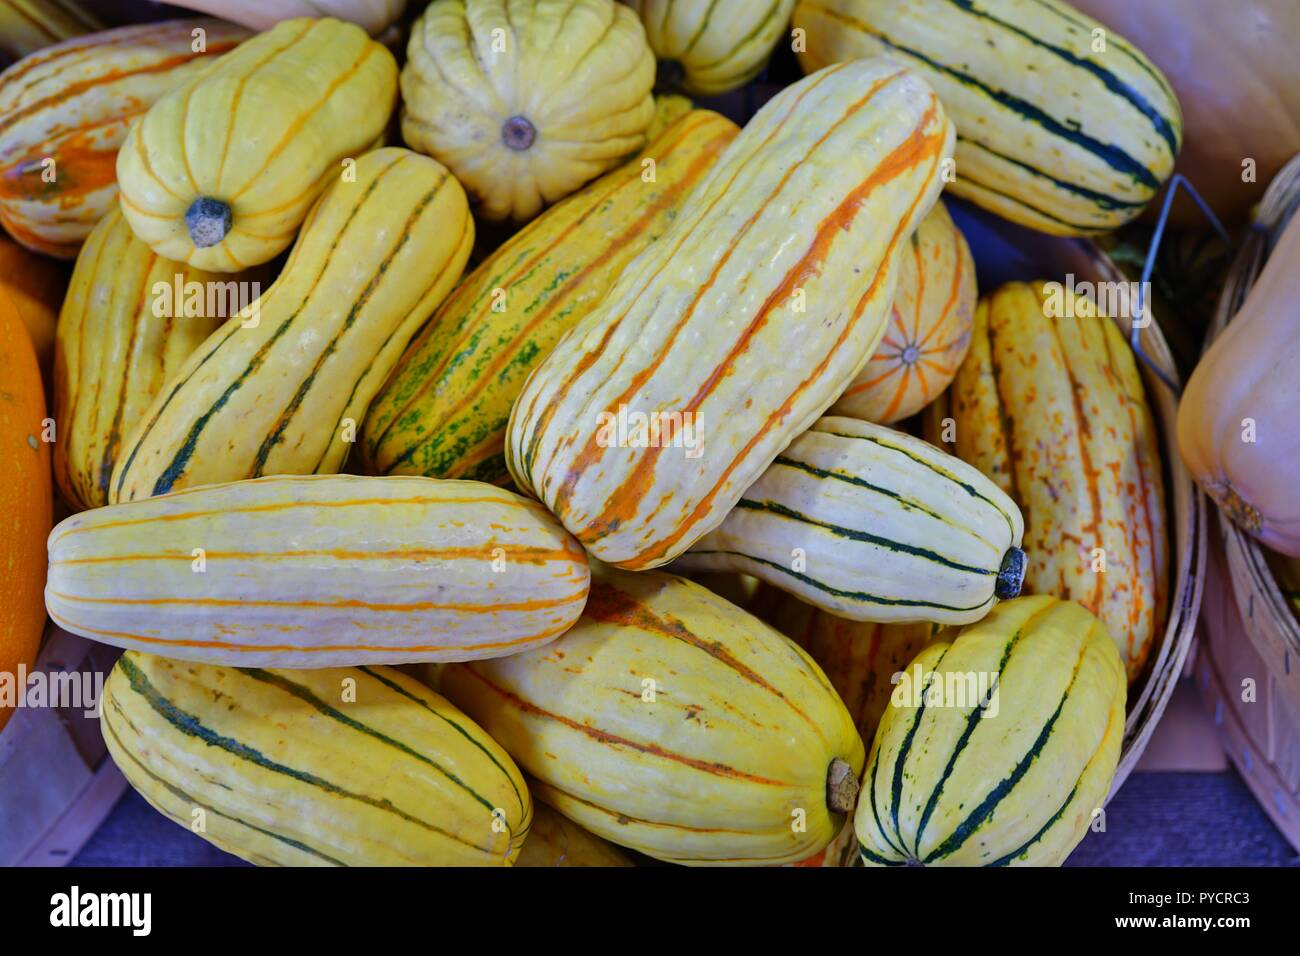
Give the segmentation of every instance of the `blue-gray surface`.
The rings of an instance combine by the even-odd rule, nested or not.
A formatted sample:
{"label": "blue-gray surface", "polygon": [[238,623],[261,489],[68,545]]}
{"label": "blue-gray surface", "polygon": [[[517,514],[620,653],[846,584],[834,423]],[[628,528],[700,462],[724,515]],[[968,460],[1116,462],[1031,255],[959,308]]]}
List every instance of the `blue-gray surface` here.
{"label": "blue-gray surface", "polygon": [[[1277,866],[1298,864],[1297,854],[1269,820],[1235,772],[1215,773],[1134,773],[1107,809],[1106,832],[1088,834],[1066,865],[1103,866]],[[246,865],[160,815],[129,789],[106,821],[71,864],[75,866],[237,866]]]}

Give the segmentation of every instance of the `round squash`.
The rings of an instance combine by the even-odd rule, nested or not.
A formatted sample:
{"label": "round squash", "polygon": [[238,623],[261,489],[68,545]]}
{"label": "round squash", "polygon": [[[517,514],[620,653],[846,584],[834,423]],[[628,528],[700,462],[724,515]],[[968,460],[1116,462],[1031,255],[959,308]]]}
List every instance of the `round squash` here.
{"label": "round squash", "polygon": [[977,292],[974,261],[967,242],[940,201],[917,229],[900,258],[899,280],[886,333],[862,371],[833,407],[832,413],[887,425],[911,416],[933,401],[950,384],[969,348]]}
{"label": "round squash", "polygon": [[[1300,59],[1295,54],[1295,44],[1300,34],[1300,5],[1293,0],[1234,0],[1229,6],[1218,0],[1070,0],[1075,7],[1125,35],[1148,55],[1172,85],[1183,110],[1185,141],[1174,169],[1186,175],[1219,216],[1227,220],[1242,219],[1280,168],[1300,150]],[[1204,216],[1190,198],[1181,194],[1173,207],[1172,221],[1179,226],[1205,226]],[[1254,160],[1253,177],[1243,180],[1243,161]]]}
{"label": "round squash", "polygon": [[639,20],[629,8],[604,0],[434,0],[413,27],[401,80],[403,100],[402,132],[407,144],[444,162],[466,186],[486,219],[528,221],[546,205],[571,193],[642,146],[656,110],[651,93],[656,65]]}
{"label": "round squash", "polygon": [[406,0],[177,0],[173,5],[210,14],[256,30],[266,30],[285,20],[303,17],[330,17],[357,24],[373,36],[377,36],[400,18],[406,5]]}
{"label": "round squash", "polygon": [[717,96],[744,85],[761,71],[788,25],[795,0],[714,0],[710,2],[695,0],[627,0],[641,18],[649,45],[659,60],[660,85],[670,88],[679,87],[696,96]]}
{"label": "round squash", "polygon": [[980,622],[964,627],[951,642],[939,641],[914,658],[892,696],[872,744],[854,820],[865,865],[984,866],[1059,865],[1085,835],[1095,810],[1104,802],[1117,767],[1125,721],[1126,680],[1123,662],[1103,624],[1078,604],[1046,595],[1004,601]]}
{"label": "round squash", "polygon": [[[43,434],[45,414],[44,392],[35,353],[17,309],[4,290],[0,288],[0,514],[4,514],[5,530],[0,536],[0,573],[3,577],[3,598],[0,602],[0,673],[14,675],[20,665],[30,667],[34,662],[46,620],[43,594],[47,564],[46,540],[52,525],[52,496],[49,442]],[[8,721],[10,710],[0,705],[0,729]]]}
{"label": "round squash", "polygon": [[1239,312],[1209,348],[1191,376],[1178,408],[1177,433],[1180,452],[1194,479],[1233,522],[1267,546],[1292,557],[1300,557],[1300,496],[1297,492],[1297,478],[1300,474],[1300,431],[1295,420],[1300,401],[1300,231],[1300,217],[1291,218]]}
{"label": "round squash", "polygon": [[6,293],[18,312],[32,340],[41,369],[48,373],[54,356],[56,325],[67,282],[62,268],[49,258],[34,254],[0,233],[0,290]]}
{"label": "round squash", "polygon": [[355,181],[354,161],[382,137],[396,99],[397,69],[393,55],[354,24],[329,19],[288,19],[245,43],[205,71],[158,100],[131,129],[116,162],[122,209],[134,232],[163,257],[211,271],[234,272],[271,260],[292,243],[314,200],[332,183]]}

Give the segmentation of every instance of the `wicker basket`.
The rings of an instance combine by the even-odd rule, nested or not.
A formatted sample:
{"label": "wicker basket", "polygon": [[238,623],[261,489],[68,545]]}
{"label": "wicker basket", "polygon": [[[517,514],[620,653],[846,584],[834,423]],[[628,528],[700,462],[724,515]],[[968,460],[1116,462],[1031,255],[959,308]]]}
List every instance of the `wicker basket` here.
{"label": "wicker basket", "polygon": [[[1227,566],[1226,584],[1230,584],[1241,613],[1242,627],[1261,659],[1269,666],[1276,683],[1276,691],[1289,699],[1292,708],[1300,709],[1300,626],[1270,569],[1264,548],[1225,518],[1218,523]],[[1252,228],[1244,237],[1226,281],[1209,335],[1212,342],[1239,310],[1259,274],[1277,238],[1300,205],[1300,157],[1295,158],[1274,178],[1255,214]]]}
{"label": "wicker basket", "polygon": [[[1207,501],[1192,481],[1177,452],[1175,432],[1177,397],[1145,363],[1140,362],[1146,393],[1161,434],[1170,515],[1172,582],[1169,620],[1163,638],[1153,650],[1153,659],[1142,685],[1131,689],[1122,755],[1112,790],[1113,795],[1136,765],[1168,703],[1179,678],[1193,640],[1205,577]],[[955,221],[970,243],[976,262],[980,290],[986,291],[1013,280],[1059,279],[1073,273],[1076,282],[1127,282],[1126,278],[1096,245],[1086,240],[1056,238],[1018,227],[960,202],[948,200]],[[1172,355],[1158,327],[1153,323],[1140,331],[1141,350],[1146,359],[1172,380],[1178,379]],[[1115,319],[1127,337],[1132,329],[1129,319]]]}

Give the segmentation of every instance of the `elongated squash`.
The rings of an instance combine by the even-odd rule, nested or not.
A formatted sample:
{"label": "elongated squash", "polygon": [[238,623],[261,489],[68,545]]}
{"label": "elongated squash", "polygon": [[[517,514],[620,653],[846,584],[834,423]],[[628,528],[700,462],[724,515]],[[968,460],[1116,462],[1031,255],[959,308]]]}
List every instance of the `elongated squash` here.
{"label": "elongated squash", "polygon": [[412,29],[402,76],[402,133],[407,144],[444,162],[462,180],[485,219],[526,221],[642,147],[655,111],[653,102],[654,58],[635,13],[612,0],[433,0]]}
{"label": "elongated squash", "polygon": [[616,847],[592,834],[544,804],[539,803],[534,806],[534,815],[527,839],[514,865],[522,867],[627,867],[633,865],[627,856]]}
{"label": "elongated squash", "polygon": [[155,655],[128,652],[120,658],[105,685],[101,725],[109,753],[135,789],[161,813],[224,850],[263,866],[510,866],[528,834],[533,806],[519,769],[490,737],[447,701],[391,667],[359,667],[285,671],[188,664]]}
{"label": "elongated squash", "polygon": [[31,249],[61,258],[73,258],[93,226],[118,202],[118,185],[115,164],[130,125],[158,99],[205,68],[216,57],[234,48],[249,35],[244,29],[213,19],[188,19],[114,29],[66,41],[23,58],[0,75],[0,222],[16,240]]}
{"label": "elongated squash", "polygon": [[800,860],[821,850],[838,831],[853,803],[864,747],[843,704],[812,660],[779,633],[703,588],[671,574],[610,572],[593,581],[591,597],[579,623],[550,648],[516,654],[491,663],[449,665],[442,675],[442,691],[498,740],[533,780],[533,795],[601,837],[663,860],[694,865],[760,865]]}
{"label": "elongated squash", "polygon": [[1002,603],[982,621],[961,630],[952,641],[935,643],[919,654],[896,689],[871,747],[855,819],[862,859],[866,865],[984,866],[1059,865],[1084,836],[1095,812],[1106,798],[1117,766],[1124,727],[1126,687],[1123,664],[1103,624],[1076,603],[1042,595]]}
{"label": "elongated squash", "polygon": [[101,30],[103,26],[94,15],[74,0],[0,0],[0,54],[17,59],[64,40]]}
{"label": "elongated squash", "polygon": [[1019,547],[1025,525],[1015,502],[975,468],[910,435],[859,420],[832,416],[823,418],[786,448],[758,481],[747,490],[721,525],[698,541],[677,564],[685,569],[734,570],[751,574],[835,615],[861,621],[967,623],[986,615],[997,599],[1018,595],[1026,559]]}
{"label": "elongated squash", "polygon": [[1016,501],[1025,514],[1026,592],[1074,599],[1099,617],[1119,644],[1131,682],[1140,677],[1150,650],[1164,632],[1168,614],[1170,564],[1165,498],[1158,436],[1133,354],[1114,320],[1098,314],[1096,304],[1060,283],[1009,283],[981,300],[977,308],[971,349],[947,394],[926,411],[926,437],[978,468]]}
{"label": "elongated squash", "polygon": [[266,30],[287,19],[326,16],[355,23],[376,37],[401,18],[407,0],[180,0],[175,5],[212,14],[257,30]]}
{"label": "elongated squash", "polygon": [[56,327],[67,284],[63,270],[59,264],[46,257],[35,254],[11,240],[0,231],[0,288],[14,304],[31,338],[43,373],[48,375],[52,366],[55,348]]}
{"label": "elongated squash", "polygon": [[649,45],[659,60],[660,84],[669,87],[679,86],[696,96],[715,96],[743,86],[760,72],[789,23],[795,0],[627,0],[641,18]]}
{"label": "elongated squash", "polygon": [[883,59],[835,65],[783,90],[752,119],[685,203],[672,228],[628,266],[601,306],[576,325],[531,376],[512,413],[506,460],[517,485],[539,496],[596,558],[631,570],[669,562],[719,523],[784,446],[816,419],[855,377],[881,338],[896,282],[898,253],[938,196],[941,164],[954,138],[938,99],[919,76]]}
{"label": "elongated squash", "polygon": [[[734,124],[714,112],[696,111],[673,125],[635,159],[548,210],[513,237],[463,281],[414,340],[367,413],[361,446],[369,471],[382,474],[402,473],[479,479],[501,484],[509,480],[503,449],[510,411],[530,372],[549,354],[564,333],[599,305],[625,266],[669,227],[691,189],[704,178],[719,153],[739,131]],[[653,180],[646,181],[647,160],[653,165]]]}
{"label": "elongated squash", "polygon": [[366,409],[414,333],[453,287],[467,260],[474,238],[465,192],[438,162],[401,148],[386,148],[367,154],[356,162],[355,179],[335,183],[316,207],[278,280],[259,298],[211,335],[189,358],[150,407],[122,449],[112,480],[110,499],[118,503],[196,485],[278,474],[333,473],[342,468]]}
{"label": "elongated squash", "polygon": [[109,644],[210,663],[248,667],[322,667],[348,664],[454,660],[513,653],[554,639],[576,620],[586,598],[589,574],[585,555],[548,513],[534,502],[487,484],[404,477],[321,476],[272,478],[215,485],[81,513],[62,521],[50,536],[46,605],[52,617],[66,629]]}
{"label": "elongated squash", "polygon": [[396,102],[397,66],[392,54],[355,25],[328,18],[284,20],[158,100],[132,128],[117,159],[121,207],[136,234],[161,256],[212,271],[235,272],[269,261],[289,246],[318,196],[333,183],[351,178],[351,163],[382,136]]}
{"label": "elongated squash", "polygon": [[[108,505],[110,480],[123,440],[134,430],[164,385],[200,344],[239,308],[236,294],[227,296],[226,276],[208,273],[157,256],[144,242],[135,237],[119,210],[114,209],[92,231],[80,254],[59,319],[54,391],[55,416],[61,430],[54,448],[55,476],[64,499],[77,510]],[[194,315],[174,308],[174,289],[191,283],[203,290],[204,310]],[[208,301],[218,309],[213,315],[206,312]],[[216,288],[221,296],[206,294]]]}
{"label": "elongated squash", "polygon": [[840,60],[887,55],[918,70],[935,88],[957,128],[956,177],[947,188],[1009,220],[1052,234],[1077,235],[1110,231],[1137,216],[1171,174],[1182,140],[1182,117],[1174,91],[1155,65],[1122,37],[1059,0],[800,0],[794,11],[793,26],[804,33],[800,62],[810,71]]}
{"label": "elongated squash", "polygon": [[900,258],[899,281],[885,335],[862,371],[831,408],[833,413],[888,425],[903,420],[924,408],[948,386],[967,352],[977,297],[975,264],[968,245],[940,201],[910,239],[909,246]]}

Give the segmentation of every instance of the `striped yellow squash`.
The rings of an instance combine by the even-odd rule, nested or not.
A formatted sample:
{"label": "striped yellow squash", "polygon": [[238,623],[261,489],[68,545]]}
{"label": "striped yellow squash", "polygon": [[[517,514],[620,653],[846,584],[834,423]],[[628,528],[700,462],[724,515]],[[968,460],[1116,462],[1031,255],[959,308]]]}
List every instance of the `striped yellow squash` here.
{"label": "striped yellow squash", "polygon": [[922,651],[898,685],[871,747],[855,818],[862,859],[866,865],[980,866],[1059,865],[1079,842],[1108,793],[1117,766],[1124,728],[1126,687],[1123,664],[1103,624],[1076,603],[1044,595],[1004,602],[983,620]]}
{"label": "striped yellow squash", "polygon": [[691,111],[695,107],[688,97],[671,93],[661,93],[654,96],[655,113],[646,134],[648,143],[653,143],[665,130]]}
{"label": "striped yellow squash", "polygon": [[[161,96],[184,82],[248,36],[246,30],[217,20],[191,19],[119,28],[67,41],[24,58],[0,75],[0,222],[13,237],[27,247],[61,258],[73,258],[91,229],[119,200],[115,161],[131,124]],[[196,53],[194,31],[202,30],[206,42]]]}
{"label": "striped yellow squash", "polygon": [[747,490],[720,526],[699,540],[677,565],[689,570],[731,570],[749,573],[833,614],[858,621],[968,623],[986,615],[997,599],[1018,595],[1026,558],[1020,547],[1024,526],[1017,504],[975,468],[910,435],[855,419],[827,416],[790,444],[755,484]]}
{"label": "striped yellow squash", "polygon": [[835,65],[783,90],[751,120],[684,204],[672,228],[628,266],[601,306],[573,328],[531,376],[512,413],[506,460],[516,483],[542,499],[593,555],[610,564],[639,570],[667,563],[716,526],[785,445],[817,418],[855,377],[880,339],[894,291],[899,252],[939,195],[941,162],[951,149],[953,133],[937,97],[917,75],[883,59]]}
{"label": "striped yellow squash", "polygon": [[633,865],[628,857],[615,846],[597,837],[544,804],[539,803],[534,806],[534,815],[527,839],[514,865],[522,867],[627,867]]}
{"label": "striped yellow squash", "polygon": [[397,99],[397,65],[391,53],[354,24],[334,20],[300,18],[281,22],[159,99],[131,129],[117,159],[121,206],[135,233],[162,256],[212,271],[235,272],[270,260],[289,246],[317,197],[333,183],[351,178],[351,162],[382,137]]}
{"label": "striped yellow squash", "polygon": [[660,61],[659,72],[661,86],[678,86],[696,96],[715,96],[740,87],[755,77],[765,65],[777,42],[784,36],[796,0],[627,0],[641,18],[649,45]]}
{"label": "striped yellow squash", "polygon": [[271,478],[210,486],[85,512],[62,521],[50,535],[46,606],[63,628],[109,644],[214,664],[295,668],[468,659],[513,653],[553,640],[576,621],[587,595],[589,574],[585,555],[547,512],[534,502],[488,484],[409,477],[312,476]]}
{"label": "striped yellow squash", "polygon": [[442,698],[390,667],[359,667],[285,671],[189,664],[154,655],[128,652],[119,659],[104,687],[101,727],[110,755],[136,790],[161,813],[224,850],[263,866],[511,866],[528,834],[532,808],[525,782],[509,756],[473,722]]}
{"label": "striped yellow squash", "polygon": [[655,62],[635,13],[613,0],[433,0],[412,29],[402,76],[402,134],[407,144],[442,161],[462,180],[484,219],[526,221],[641,148],[655,112],[652,94]]}
{"label": "striped yellow squash", "polygon": [[949,385],[968,349],[977,294],[974,261],[967,243],[940,201],[913,235],[900,261],[899,281],[885,335],[863,370],[832,407],[833,413],[885,424],[901,421],[924,408]]}
{"label": "striped yellow squash", "polygon": [[[133,431],[154,399],[192,352],[238,308],[225,282],[233,278],[205,272],[159,257],[133,234],[119,210],[113,209],[92,231],[79,255],[57,325],[54,389],[55,418],[61,428],[54,446],[54,472],[62,495],[75,509],[92,508],[107,504],[111,474],[124,438]],[[178,283],[183,290],[187,283],[198,283],[204,292],[204,311],[178,318],[171,307]],[[221,291],[211,299],[217,313],[207,314],[207,289]]]}
{"label": "striped yellow squash", "polygon": [[450,665],[442,675],[442,691],[500,742],[532,779],[534,796],[601,837],[666,861],[696,865],[784,863],[810,857],[832,840],[851,809],[864,756],[863,744],[842,702],[810,658],[776,631],[696,584],[668,574],[611,572],[593,581],[590,600],[579,623],[552,646],[484,663]]}
{"label": "striped yellow squash", "polygon": [[0,53],[12,59],[18,59],[53,44],[102,29],[102,25],[94,15],[75,0],[0,0]]}
{"label": "striped yellow squash", "polygon": [[1073,599],[1097,615],[1120,646],[1131,682],[1140,676],[1153,643],[1164,633],[1169,601],[1169,545],[1160,449],[1155,424],[1132,351],[1115,322],[1098,314],[1095,304],[1060,283],[1011,283],[982,298],[977,309],[971,350],[947,394],[926,412],[926,435],[987,475],[1020,505],[1025,514],[1026,592]]}
{"label": "striped yellow squash", "polygon": [[[671,225],[686,195],[706,174],[720,152],[739,130],[732,122],[713,112],[698,111],[674,124],[641,155],[544,213],[513,237],[463,281],[414,340],[367,414],[361,445],[370,472],[420,474],[432,477],[462,477],[501,483],[509,481],[503,450],[510,411],[529,373],[548,355],[565,332],[598,306],[624,267]],[[646,159],[653,162],[653,181],[647,181]]]}
{"label": "striped yellow squash", "polygon": [[800,61],[810,72],[836,61],[886,54],[918,70],[935,87],[958,130],[955,177],[948,189],[1008,219],[1051,234],[1076,235],[1110,231],[1137,216],[1172,172],[1183,134],[1180,107],[1171,85],[1146,56],[1121,37],[1060,0],[799,0],[793,18]]}
{"label": "striped yellow squash", "polygon": [[196,485],[278,474],[333,473],[343,466],[366,409],[413,334],[453,287],[467,260],[473,241],[473,225],[463,188],[438,162],[404,149],[386,148],[367,154],[356,162],[355,178],[334,184],[311,214],[283,272],[265,293],[206,340],[168,383],[124,445],[112,480],[111,501],[122,502]]}

